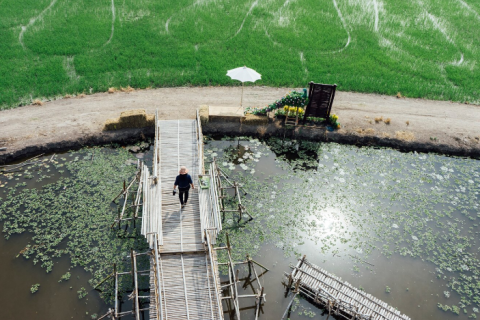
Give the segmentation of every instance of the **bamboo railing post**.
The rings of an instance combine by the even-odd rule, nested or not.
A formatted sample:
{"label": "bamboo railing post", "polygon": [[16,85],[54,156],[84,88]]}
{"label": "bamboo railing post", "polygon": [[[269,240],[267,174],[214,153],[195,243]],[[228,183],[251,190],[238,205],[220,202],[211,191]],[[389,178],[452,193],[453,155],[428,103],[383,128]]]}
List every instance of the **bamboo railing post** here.
{"label": "bamboo railing post", "polygon": [[115,319],[117,318],[118,310],[118,276],[116,266],[116,264],[114,264],[115,283],[115,293],[114,297],[115,301],[114,318]]}
{"label": "bamboo railing post", "polygon": [[[162,294],[161,289],[162,289],[161,285],[160,270],[159,258],[158,251],[158,244],[159,246],[158,239],[158,235],[156,232],[154,235],[155,241],[154,252],[154,256],[156,268],[156,274],[157,286],[156,290],[158,291],[158,300],[160,302],[156,305],[159,305],[160,309],[160,320],[163,320],[163,309]],[[157,317],[158,319],[158,315],[157,313]]]}
{"label": "bamboo railing post", "polygon": [[296,281],[295,288],[295,292],[299,292],[299,288],[301,279],[300,278]]}
{"label": "bamboo railing post", "polygon": [[264,287],[261,287],[261,289],[259,297],[257,299],[257,305],[255,319],[257,320],[259,315],[260,308],[263,300],[263,297]]}
{"label": "bamboo railing post", "polygon": [[295,293],[292,298],[290,302],[287,307],[287,308],[282,317],[280,320],[286,319],[285,318],[285,317],[289,318],[291,313],[291,309],[294,301],[298,293]]}
{"label": "bamboo railing post", "polygon": [[212,276],[214,280],[213,286],[214,285],[216,299],[218,312],[219,312],[219,319],[222,319],[221,308],[221,302],[219,298],[219,295],[217,283],[217,279],[214,268],[214,263],[212,257],[212,247],[210,241],[210,237],[209,233],[205,232],[206,234],[208,250],[211,268],[212,270]]}
{"label": "bamboo railing post", "polygon": [[136,255],[135,251],[131,248],[130,255],[131,255],[132,267],[131,274],[132,272],[132,285],[134,286],[134,290],[133,292],[135,301],[134,304],[135,314],[135,318],[136,320],[140,320],[139,309],[140,309],[139,305],[138,294],[138,278],[136,262]]}
{"label": "bamboo railing post", "polygon": [[222,187],[221,178],[220,179],[221,173],[219,167],[216,167],[217,171],[216,173],[218,178],[217,180],[218,186],[220,192],[220,196],[221,210],[223,210],[225,209],[224,196],[224,188]]}
{"label": "bamboo railing post", "polygon": [[238,209],[239,215],[238,222],[240,222],[242,218],[242,209],[241,204],[238,204]]}
{"label": "bamboo railing post", "polygon": [[131,272],[130,270],[132,277],[132,286],[136,285],[135,284],[134,279],[134,267],[133,267],[135,262],[134,259],[134,252],[132,248],[130,251],[130,255],[132,267]]}
{"label": "bamboo railing post", "polygon": [[227,247],[227,248],[229,252],[231,247],[230,244],[229,235],[227,231],[226,235]]}

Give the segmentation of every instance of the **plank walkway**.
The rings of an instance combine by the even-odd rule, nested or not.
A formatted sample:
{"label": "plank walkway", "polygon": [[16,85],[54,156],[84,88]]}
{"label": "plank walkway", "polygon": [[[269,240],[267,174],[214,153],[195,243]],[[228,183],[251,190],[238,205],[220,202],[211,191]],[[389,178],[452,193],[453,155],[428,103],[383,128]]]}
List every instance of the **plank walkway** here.
{"label": "plank walkway", "polygon": [[361,290],[354,288],[352,285],[333,275],[303,258],[299,260],[292,272],[288,277],[291,284],[296,285],[298,281],[299,291],[310,298],[316,303],[323,305],[333,314],[340,315],[350,319],[392,320],[410,320],[410,318],[386,303]]}
{"label": "plank walkway", "polygon": [[[203,164],[199,155],[199,127],[196,120],[163,120],[157,122],[157,140],[155,146],[155,159],[161,194],[161,224],[157,223],[155,231],[150,227],[145,228],[151,232],[156,232],[161,240],[157,243],[151,242],[156,246],[156,257],[151,259],[150,284],[151,288],[150,307],[150,319],[200,320],[213,319],[223,320],[223,312],[219,294],[221,290],[215,251],[205,239],[201,221],[198,179]],[[178,194],[174,197],[172,193],[175,178],[178,174],[180,166],[186,166],[194,182],[195,190],[190,189],[189,197],[187,206],[181,210]]]}

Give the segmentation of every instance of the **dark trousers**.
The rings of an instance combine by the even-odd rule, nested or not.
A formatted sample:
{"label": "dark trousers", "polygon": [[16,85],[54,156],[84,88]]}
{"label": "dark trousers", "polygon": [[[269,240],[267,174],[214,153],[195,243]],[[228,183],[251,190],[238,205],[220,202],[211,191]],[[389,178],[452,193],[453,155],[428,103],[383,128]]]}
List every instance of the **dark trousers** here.
{"label": "dark trousers", "polygon": [[180,202],[182,205],[186,203],[187,203],[188,198],[189,194],[189,189],[191,188],[187,187],[189,188],[179,188],[179,196]]}

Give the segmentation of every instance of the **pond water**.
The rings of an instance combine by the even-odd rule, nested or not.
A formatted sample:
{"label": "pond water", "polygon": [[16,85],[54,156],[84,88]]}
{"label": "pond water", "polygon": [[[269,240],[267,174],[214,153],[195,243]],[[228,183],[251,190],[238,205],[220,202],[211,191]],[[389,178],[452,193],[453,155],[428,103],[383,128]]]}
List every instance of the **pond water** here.
{"label": "pond water", "polygon": [[[230,234],[235,260],[242,261],[247,253],[271,270],[259,278],[265,287],[267,299],[261,319],[280,319],[290,299],[284,297],[283,276],[303,253],[312,262],[385,301],[414,319],[465,319],[477,317],[480,300],[479,268],[480,164],[478,160],[445,157],[432,154],[403,153],[393,150],[368,148],[273,139],[266,142],[250,139],[230,139],[206,141],[205,156],[207,161],[214,157],[230,177],[241,182],[247,194],[244,198],[245,206],[256,219],[238,224],[236,217],[226,214],[223,229]],[[91,287],[112,271],[112,264],[117,263],[122,271],[128,271],[128,251],[132,247],[141,252],[146,243],[139,238],[124,236],[133,234],[130,227],[127,233],[109,227],[117,215],[117,206],[110,203],[136,170],[136,157],[122,148],[90,148],[55,156],[51,163],[51,155],[39,159],[46,160],[24,171],[0,175],[0,218],[3,222],[4,238],[0,240],[0,283],[5,288],[0,295],[6,314],[2,319],[91,319],[106,312],[112,305],[111,292],[105,284],[103,296]],[[297,299],[291,319],[326,319],[327,315],[303,299]],[[242,319],[254,319],[254,300],[241,300]],[[142,155],[147,163],[151,163],[151,152]],[[31,294],[32,285],[39,283],[40,287],[36,293]],[[226,241],[224,232],[218,243]],[[251,289],[246,285],[245,293],[251,294]],[[125,301],[124,311],[130,307]],[[240,279],[246,274],[243,268]]]}
{"label": "pond water", "polygon": [[[480,164],[478,160],[447,157],[432,154],[402,153],[394,150],[369,148],[274,139],[265,143],[257,140],[225,138],[221,141],[208,141],[204,151],[207,160],[217,159],[217,163],[233,178],[241,182],[246,192],[245,205],[256,220],[238,224],[236,217],[226,215],[224,227],[230,234],[237,260],[241,260],[248,253],[271,270],[261,277],[267,292],[267,302],[264,309],[267,319],[280,319],[290,299],[284,297],[284,289],[281,283],[284,272],[290,272],[290,268],[303,253],[312,262],[395,307],[413,319],[464,319],[477,317],[480,303],[479,225],[480,213]],[[304,300],[300,300],[290,319],[311,318],[326,319],[327,315]],[[254,318],[253,311],[246,311],[244,318]]]}
{"label": "pond water", "polygon": [[[2,319],[95,319],[106,312],[111,304],[111,280],[100,287],[104,294],[92,289],[98,283],[113,270],[113,263],[117,264],[120,271],[128,271],[128,255],[131,247],[145,252],[146,244],[142,237],[123,238],[126,233],[110,227],[117,214],[117,205],[111,205],[112,200],[122,188],[124,179],[129,181],[135,172],[137,159],[123,148],[90,148],[61,154],[44,156],[35,159],[33,164],[8,172],[0,172],[0,217],[3,229],[3,236],[0,240],[0,283],[4,289],[0,293],[3,309]],[[129,307],[128,300],[123,306]]]}

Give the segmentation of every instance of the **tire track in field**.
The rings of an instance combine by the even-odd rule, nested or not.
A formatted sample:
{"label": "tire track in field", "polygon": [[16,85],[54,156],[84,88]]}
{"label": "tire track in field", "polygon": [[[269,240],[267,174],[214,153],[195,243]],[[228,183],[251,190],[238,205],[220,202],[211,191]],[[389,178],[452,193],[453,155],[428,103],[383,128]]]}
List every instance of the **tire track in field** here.
{"label": "tire track in field", "polygon": [[341,52],[346,49],[349,45],[351,41],[351,36],[349,30],[348,30],[346,22],[342,14],[342,13],[338,7],[336,0],[332,0],[335,8],[337,11],[339,17],[346,32],[348,36],[347,42],[344,47],[338,50],[329,52],[327,53],[337,53]]}
{"label": "tire track in field", "polygon": [[[258,4],[258,0],[255,0],[252,4],[249,10],[245,16],[242,22],[240,27],[237,31],[232,38],[236,36],[240,33],[243,28],[244,24],[246,20],[253,10],[256,5]],[[288,0],[287,1],[288,3]]]}
{"label": "tire track in field", "polygon": [[464,1],[463,0],[459,0],[457,1],[461,3],[460,4],[464,7],[478,19],[480,20],[480,14]]}
{"label": "tire track in field", "polygon": [[[319,52],[319,54],[329,54],[342,52],[344,50],[348,47],[351,41],[351,35],[348,29],[347,23],[346,22],[343,16],[341,11],[338,7],[336,0],[332,0],[333,4],[342,23],[342,25],[345,30],[347,34],[347,41],[344,47],[337,50],[330,51],[324,52]],[[267,27],[264,27],[265,33],[269,40],[273,42],[275,45],[279,45],[281,46],[282,44],[277,42],[273,40],[268,32]],[[279,11],[281,14],[281,10],[289,4],[291,0],[286,0],[282,6]],[[303,52],[301,52],[301,56],[303,57]],[[305,60],[302,61],[305,62]]]}
{"label": "tire track in field", "polygon": [[195,2],[190,5],[187,6],[181,9],[177,12],[171,15],[167,20],[165,24],[165,30],[167,34],[169,33],[169,29],[168,29],[170,21],[171,21],[173,17],[179,14],[185,10],[190,9],[188,8],[193,7],[197,5],[202,4],[202,2],[205,2],[205,0],[196,0]]}
{"label": "tire track in field", "polygon": [[23,41],[23,37],[28,28],[32,26],[37,20],[42,18],[48,10],[50,10],[53,5],[58,1],[56,0],[52,0],[52,1],[49,6],[42,11],[39,15],[35,17],[30,19],[29,23],[25,26],[21,26],[21,31],[19,35],[19,41],[23,48],[24,49],[26,49],[24,44]]}
{"label": "tire track in field", "polygon": [[116,18],[115,9],[115,5],[114,0],[111,0],[112,19],[112,21],[111,34],[108,40],[103,46],[104,46],[108,45],[111,41],[114,35],[114,25]]}
{"label": "tire track in field", "polygon": [[447,31],[439,22],[439,18],[438,18],[427,11],[425,11],[426,15],[428,18],[432,23],[437,30],[440,31],[447,40],[449,42],[458,50],[460,54],[460,58],[458,61],[456,60],[449,63],[449,64],[459,66],[463,63],[464,59],[464,54],[459,50],[457,45],[449,35]]}
{"label": "tire track in field", "polygon": [[308,77],[308,70],[305,64],[306,63],[306,59],[305,59],[303,51],[299,51],[300,61],[302,65],[303,68],[304,66],[305,78],[306,80]]}
{"label": "tire track in field", "polygon": [[[454,40],[452,39],[448,33],[448,31],[445,27],[444,28],[440,22],[440,18],[439,18],[428,12],[422,0],[416,0],[417,4],[421,7],[424,12],[424,16],[433,24],[434,28],[438,30],[444,36],[446,40],[450,43],[457,49],[460,54],[460,58],[457,62],[457,60],[451,61],[453,62],[445,63],[451,65],[460,66],[464,61],[464,55],[458,47]],[[442,64],[440,66],[443,70],[445,64]]]}
{"label": "tire track in field", "polygon": [[450,80],[446,72],[445,66],[447,65],[460,66],[464,61],[464,54],[460,51],[458,47],[448,33],[446,28],[440,23],[439,18],[433,15],[427,11],[422,0],[417,0],[417,2],[420,6],[424,12],[424,16],[433,24],[434,28],[438,30],[444,36],[447,41],[453,45],[455,49],[457,49],[460,54],[460,59],[449,62],[439,63],[438,66],[440,70],[440,73],[445,83],[449,85],[454,88],[457,88],[457,85]]}
{"label": "tire track in field", "polygon": [[168,27],[169,23],[173,16],[171,16],[171,17],[167,19],[165,26],[166,33],[168,34],[169,32]]}
{"label": "tire track in field", "polygon": [[372,0],[374,8],[375,17],[374,28],[375,32],[378,32],[378,28],[379,18],[378,4],[376,0]]}

